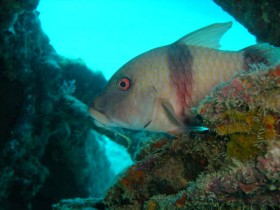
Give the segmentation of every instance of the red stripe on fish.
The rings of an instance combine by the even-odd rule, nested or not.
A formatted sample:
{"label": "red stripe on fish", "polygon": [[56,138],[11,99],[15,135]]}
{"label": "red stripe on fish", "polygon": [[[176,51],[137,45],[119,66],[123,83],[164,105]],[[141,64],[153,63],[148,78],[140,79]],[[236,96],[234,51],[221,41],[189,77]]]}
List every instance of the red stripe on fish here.
{"label": "red stripe on fish", "polygon": [[192,57],[189,49],[188,46],[179,44],[174,44],[169,47],[167,52],[168,56],[168,63],[170,71],[170,76],[172,84],[176,87],[176,92],[179,103],[180,109],[180,114],[183,118],[185,116],[184,107],[190,107],[192,103],[192,86],[193,82],[192,71],[193,58]]}

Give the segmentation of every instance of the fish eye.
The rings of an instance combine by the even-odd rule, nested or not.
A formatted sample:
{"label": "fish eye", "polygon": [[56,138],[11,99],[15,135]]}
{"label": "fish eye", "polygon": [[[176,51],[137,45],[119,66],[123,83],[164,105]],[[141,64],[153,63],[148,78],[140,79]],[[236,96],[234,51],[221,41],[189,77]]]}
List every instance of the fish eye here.
{"label": "fish eye", "polygon": [[125,91],[129,89],[130,85],[130,80],[128,78],[124,77],[125,78],[120,79],[118,83],[118,88],[123,91]]}

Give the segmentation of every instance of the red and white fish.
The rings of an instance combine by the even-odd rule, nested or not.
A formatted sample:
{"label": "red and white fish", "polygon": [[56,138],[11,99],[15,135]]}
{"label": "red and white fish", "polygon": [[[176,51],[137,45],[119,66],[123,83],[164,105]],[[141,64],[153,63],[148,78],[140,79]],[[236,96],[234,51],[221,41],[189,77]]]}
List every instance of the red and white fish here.
{"label": "red and white fish", "polygon": [[276,63],[280,57],[280,50],[268,44],[259,44],[248,47],[239,51],[225,51],[219,50],[219,41],[226,31],[231,27],[232,22],[213,24],[193,32],[187,35],[175,42],[169,45],[156,48],[142,54],[129,61],[114,74],[101,94],[94,100],[90,109],[91,114],[98,124],[107,128],[119,127],[138,130],[144,130],[160,132],[177,133],[183,132],[194,126],[194,119],[191,113],[191,108],[197,105],[208,94],[214,86],[224,81],[231,79],[236,72],[249,70],[251,65],[257,64],[270,65]]}

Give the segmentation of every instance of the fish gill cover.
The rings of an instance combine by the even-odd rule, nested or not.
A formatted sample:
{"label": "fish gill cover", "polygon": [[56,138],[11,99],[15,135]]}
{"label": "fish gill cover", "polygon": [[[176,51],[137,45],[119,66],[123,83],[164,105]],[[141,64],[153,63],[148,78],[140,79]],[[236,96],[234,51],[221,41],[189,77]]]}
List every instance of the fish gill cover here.
{"label": "fish gill cover", "polygon": [[[227,209],[245,208],[266,209],[271,207],[276,209],[279,205],[279,164],[280,160],[279,131],[279,65],[267,67],[259,71],[236,75],[226,83],[218,86],[194,111],[204,120],[204,125],[210,128],[211,132],[183,134],[172,139],[156,134],[152,136],[139,132],[124,131],[133,141],[129,149],[136,163],[116,178],[107,155],[104,139],[96,134],[94,130],[104,134],[118,142],[123,141],[122,137],[96,127],[89,116],[87,106],[107,83],[101,73],[93,72],[80,60],[68,59],[59,55],[49,43],[48,37],[42,31],[36,8],[38,1],[31,0],[21,1],[1,1],[0,14],[1,18],[0,31],[0,96],[1,100],[0,113],[1,148],[0,169],[0,209],[51,209],[51,205],[64,198],[92,196],[96,198],[64,200],[53,206],[53,209],[196,209],[214,208]],[[245,10],[255,18],[238,17],[259,32],[264,28],[253,24],[260,23],[268,29],[279,28],[279,21],[274,21],[274,16],[280,9],[273,1],[257,4],[253,1],[237,1],[227,5],[225,0],[224,7],[232,13]],[[268,32],[267,37],[270,43],[277,43],[278,36]],[[200,12],[204,10],[204,14],[212,14],[208,6],[200,5]],[[111,182],[117,183],[107,191]],[[96,65],[92,69],[104,69]],[[180,27],[175,27],[182,29],[184,24],[179,23]],[[70,26],[76,25],[69,21]],[[155,7],[160,2],[154,2]],[[185,28],[181,35],[186,33]],[[209,24],[204,22],[201,26]],[[162,45],[153,41],[158,46]]]}

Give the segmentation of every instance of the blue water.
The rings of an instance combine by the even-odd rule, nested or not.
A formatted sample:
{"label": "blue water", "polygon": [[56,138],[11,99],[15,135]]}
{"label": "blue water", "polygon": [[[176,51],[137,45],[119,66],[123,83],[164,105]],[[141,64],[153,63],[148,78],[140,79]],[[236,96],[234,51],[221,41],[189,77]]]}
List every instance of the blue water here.
{"label": "blue water", "polygon": [[[108,80],[114,72],[130,59],[141,53],[156,47],[172,43],[188,33],[192,31],[212,23],[221,22],[233,21],[233,27],[229,30],[221,41],[222,49],[233,50],[237,50],[255,43],[255,38],[242,26],[213,2],[210,0],[199,1],[197,0],[90,0],[40,0],[40,4],[38,8],[43,29],[49,37],[52,44],[58,53],[69,58],[80,58],[93,70],[102,72]],[[118,173],[133,162],[124,149],[107,139],[107,154],[114,168],[115,173]]]}
{"label": "blue water", "polygon": [[114,72],[126,62],[137,55],[152,48],[171,43],[188,33],[194,30],[212,23],[234,21],[233,27],[229,30],[221,41],[222,49],[237,50],[255,43],[255,39],[248,31],[225,12],[211,0],[204,0],[202,1],[192,0],[87,0],[40,0],[40,4],[38,8],[43,29],[49,36],[52,44],[59,54],[72,58],[82,58],[91,69],[102,71],[108,80]]}

